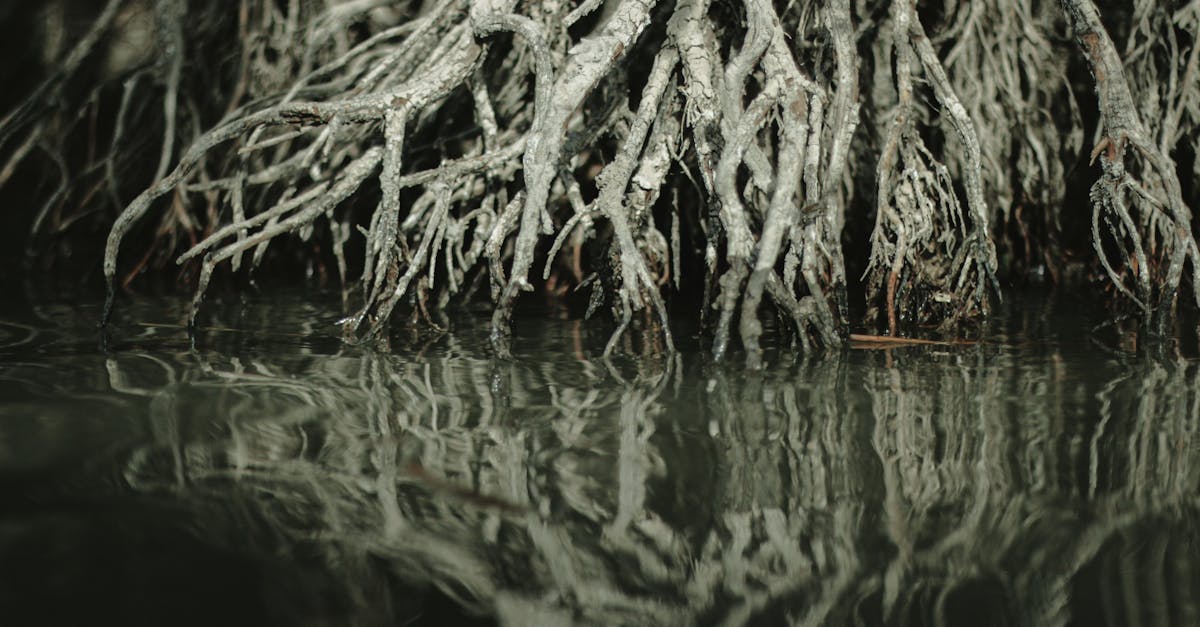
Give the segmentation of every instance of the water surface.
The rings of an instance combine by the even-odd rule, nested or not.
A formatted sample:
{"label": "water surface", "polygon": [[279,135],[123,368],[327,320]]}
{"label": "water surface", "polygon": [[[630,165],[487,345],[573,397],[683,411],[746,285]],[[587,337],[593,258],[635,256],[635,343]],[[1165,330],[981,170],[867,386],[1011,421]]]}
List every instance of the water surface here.
{"label": "water surface", "polygon": [[513,361],[492,360],[486,344],[487,309],[455,311],[443,332],[398,330],[389,347],[350,347],[339,341],[340,300],[325,294],[280,292],[209,306],[194,342],[184,331],[185,299],[140,297],[122,308],[106,343],[96,334],[97,304],[87,299],[40,299],[36,305],[8,303],[0,313],[0,615],[24,624],[402,625],[419,624],[1166,625],[1200,625],[1197,514],[1200,497],[1200,364],[1159,350],[1152,356],[1105,346],[1088,331],[1096,321],[1079,305],[1026,298],[1003,306],[977,344],[848,350],[804,361],[783,345],[768,351],[769,367],[759,374],[711,362],[684,330],[681,354],[664,358],[633,338],[613,360],[600,359],[608,327],[531,311],[516,322]]}

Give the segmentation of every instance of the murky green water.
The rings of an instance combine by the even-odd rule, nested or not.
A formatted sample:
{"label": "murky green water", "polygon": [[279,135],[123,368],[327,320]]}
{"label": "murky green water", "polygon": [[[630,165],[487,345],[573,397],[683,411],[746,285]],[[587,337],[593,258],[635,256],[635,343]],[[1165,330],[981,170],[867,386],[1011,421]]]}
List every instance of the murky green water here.
{"label": "murky green water", "polygon": [[210,308],[194,348],[182,328],[183,303],[150,298],[124,305],[106,348],[98,340],[96,303],[8,304],[0,315],[0,613],[6,624],[401,625],[499,621],[506,624],[1083,625],[1200,625],[1197,514],[1200,503],[1200,362],[1110,351],[1088,339],[1089,314],[1077,305],[1026,301],[1005,307],[978,345],[848,350],[840,356],[798,364],[778,350],[762,375],[711,363],[684,334],[679,357],[598,359],[609,330],[547,315],[527,315],[516,325],[513,362],[492,361],[486,348],[487,311],[455,313],[446,333],[400,338],[389,353],[342,346],[337,336],[338,300],[289,292]]}

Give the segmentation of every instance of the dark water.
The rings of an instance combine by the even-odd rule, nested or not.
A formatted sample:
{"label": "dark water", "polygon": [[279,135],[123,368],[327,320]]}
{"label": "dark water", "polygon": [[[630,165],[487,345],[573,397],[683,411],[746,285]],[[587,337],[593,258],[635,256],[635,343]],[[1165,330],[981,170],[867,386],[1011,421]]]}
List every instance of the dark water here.
{"label": "dark water", "polygon": [[524,316],[515,327],[514,361],[493,361],[486,350],[487,311],[457,312],[444,333],[399,332],[389,352],[344,346],[338,339],[339,301],[290,292],[209,308],[194,347],[181,326],[183,304],[171,299],[145,299],[125,304],[106,349],[98,343],[96,302],[6,304],[0,318],[0,622],[5,624],[298,625],[510,624],[1071,625],[1200,625],[1197,514],[1200,503],[1200,362],[1110,349],[1089,338],[1090,312],[1074,303],[1027,301],[1006,305],[978,344],[849,350],[825,359],[798,361],[784,349],[770,351],[771,367],[759,375],[711,363],[683,333],[680,356],[635,358],[640,341],[609,363],[599,358],[609,330],[541,313]]}

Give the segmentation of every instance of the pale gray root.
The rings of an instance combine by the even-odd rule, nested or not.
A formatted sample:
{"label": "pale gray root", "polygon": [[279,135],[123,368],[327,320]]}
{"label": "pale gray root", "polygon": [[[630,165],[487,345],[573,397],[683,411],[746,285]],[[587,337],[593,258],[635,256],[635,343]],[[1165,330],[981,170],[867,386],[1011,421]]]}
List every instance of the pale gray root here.
{"label": "pale gray root", "polygon": [[[1103,174],[1092,187],[1094,246],[1112,283],[1140,309],[1145,320],[1161,331],[1176,308],[1176,298],[1186,263],[1190,263],[1193,283],[1192,296],[1200,303],[1200,255],[1192,229],[1192,212],[1183,199],[1177,167],[1167,152],[1183,137],[1179,126],[1189,105],[1200,103],[1200,89],[1196,82],[1197,47],[1193,34],[1193,50],[1181,67],[1171,67],[1168,89],[1162,96],[1147,95],[1149,112],[1162,112],[1158,142],[1143,123],[1120,56],[1091,0],[1060,0],[1078,46],[1089,63],[1096,86],[1101,118],[1100,136],[1091,154],[1092,161],[1099,157]],[[1105,254],[1104,240],[1098,226],[1100,216],[1113,220],[1109,231],[1122,255],[1115,266]],[[1184,9],[1180,14],[1194,26],[1200,24],[1200,18]],[[1191,84],[1175,82],[1181,69],[1183,77],[1192,79]],[[1139,2],[1138,12],[1145,15],[1148,6]],[[1181,61],[1178,53],[1170,57],[1173,63]],[[1134,276],[1127,280],[1124,270]]]}
{"label": "pale gray root", "polygon": [[[356,312],[344,321],[348,339],[373,338],[405,311],[428,318],[453,296],[489,284],[494,305],[490,337],[498,355],[507,355],[513,303],[534,285],[534,263],[549,294],[592,285],[590,310],[607,303],[617,321],[606,355],[636,322],[671,350],[666,293],[694,255],[705,273],[702,321],[714,317],[712,354],[721,359],[739,340],[751,368],[763,366],[763,324],[778,315],[805,351],[840,345],[850,325],[842,236],[872,213],[847,214],[871,197],[866,173],[874,179],[874,220],[866,279],[868,314],[894,334],[985,316],[999,264],[994,240],[1013,223],[1027,230],[1033,206],[1047,212],[1042,229],[1056,219],[1068,154],[1077,153],[1081,134],[1063,55],[1046,29],[1062,19],[1031,0],[989,0],[945,8],[943,24],[921,24],[913,1],[803,0],[780,8],[766,0],[711,7],[709,0],[549,2],[536,10],[515,1],[435,0],[417,7],[370,0],[261,6],[254,0],[239,4],[238,79],[219,123],[194,138],[196,95],[188,91],[186,6],[177,0],[155,0],[160,63],[128,76],[115,121],[114,153],[143,105],[138,85],[155,85],[168,126],[157,146],[158,177],[116,217],[104,252],[110,297],[146,263],[144,258],[119,281],[116,261],[128,234],[159,204],[167,204],[150,250],[188,248],[177,260],[200,272],[197,305],[221,261],[252,273],[282,234],[328,236],[338,276],[345,280],[347,243],[361,235],[365,247]],[[1093,191],[1092,227],[1098,264],[1122,293],[1146,311],[1170,312],[1188,261],[1200,260],[1169,152],[1196,140],[1198,53],[1171,30],[1200,22],[1195,8],[1168,9],[1140,0],[1125,59],[1137,89],[1132,92],[1110,40],[1086,34],[1100,21],[1091,3],[1061,0],[1070,21],[1097,71],[1104,127],[1097,151],[1106,172]],[[0,138],[15,145],[0,178],[11,177],[22,158],[43,148],[37,120],[18,110]],[[871,91],[860,103],[859,51],[874,55]],[[120,197],[117,166],[103,161],[101,191]],[[124,3],[112,0],[94,26],[97,42]],[[691,206],[679,205],[679,186],[690,178],[697,191]],[[878,119],[879,133],[857,133],[863,110]],[[744,11],[744,22],[723,23],[715,13]],[[378,185],[379,202],[356,213]],[[1147,52],[1158,35],[1167,54]],[[69,188],[69,168],[63,163],[60,190]],[[1154,123],[1144,129],[1138,110]]]}
{"label": "pale gray root", "polygon": [[[453,294],[466,284],[466,272],[486,259],[497,305],[493,337],[502,355],[511,304],[518,291],[526,289],[535,247],[554,227],[547,202],[554,182],[570,157],[563,149],[584,150],[605,127],[587,130],[579,144],[578,109],[603,78],[615,69],[647,24],[653,4],[627,1],[614,8],[597,31],[574,46],[550,24],[512,13],[513,3],[474,3],[466,16],[464,3],[451,0],[435,5],[417,19],[387,29],[354,46],[345,41],[320,61],[320,36],[371,8],[367,2],[348,12],[336,3],[311,21],[302,60],[279,73],[304,72],[280,97],[268,98],[268,107],[232,107],[226,121],[194,141],[175,166],[125,208],[111,229],[103,267],[110,286],[105,320],[111,311],[117,255],[124,237],[159,198],[179,189],[210,195],[221,190],[229,202],[233,221],[219,225],[178,259],[182,263],[203,255],[195,303],[198,308],[216,266],[253,249],[256,266],[272,239],[289,231],[308,237],[315,221],[325,218],[333,235],[339,275],[345,275],[344,245],[351,232],[350,222],[336,216],[337,205],[355,194],[368,175],[377,169],[381,198],[366,231],[366,261],[361,282],[364,306],[346,321],[347,338],[379,333],[406,296],[422,311],[431,286],[441,283]],[[603,170],[604,192],[592,210],[612,222],[626,286],[613,296],[627,313],[651,305],[665,334],[667,350],[673,350],[660,288],[670,250],[665,237],[655,229],[649,213],[677,153],[669,149],[679,131],[674,121],[674,51],[666,50],[637,117],[626,134],[624,157]],[[466,154],[429,170],[409,173],[404,161],[411,128],[424,126],[444,97],[468,84],[482,138],[467,144]],[[513,77],[494,92],[479,70],[487,35],[503,30],[517,33],[525,45],[516,47],[500,70]],[[284,184],[303,176],[310,180],[298,186],[289,184],[271,208],[252,213],[246,207],[246,190]],[[245,143],[236,150],[230,175],[211,177],[206,170],[221,143],[240,139]],[[283,39],[300,36],[291,9],[266,23]],[[524,94],[511,89],[528,73],[535,77],[533,108],[523,107]],[[526,186],[509,201],[504,185],[520,172]],[[401,189],[421,188],[411,206],[401,205]],[[383,145],[359,155],[356,147],[377,136]],[[578,185],[563,179],[580,207]],[[257,49],[245,54],[260,63],[266,57]],[[305,101],[305,94],[335,96]],[[591,9],[582,8],[570,16],[575,20]],[[571,242],[576,255],[583,240]],[[503,262],[512,258],[507,278]]]}
{"label": "pale gray root", "polygon": [[833,97],[829,110],[829,123],[822,132],[821,139],[828,153],[825,162],[829,171],[822,181],[821,198],[825,211],[825,226],[831,233],[826,238],[831,266],[831,279],[837,305],[837,321],[843,326],[848,319],[847,294],[845,263],[841,243],[841,234],[846,223],[847,187],[853,187],[845,180],[851,143],[858,124],[860,111],[858,66],[859,62],[849,0],[830,0],[825,13],[825,27],[833,44],[837,78]]}
{"label": "pale gray root", "polygon": [[[664,286],[680,287],[687,245],[681,222],[702,239],[707,307],[717,313],[712,354],[723,358],[732,340],[740,340],[752,368],[762,366],[763,317],[775,312],[789,322],[804,350],[839,345],[849,323],[841,238],[853,192],[852,145],[859,120],[858,38],[872,26],[844,0],[807,1],[780,10],[765,0],[746,0],[746,29],[712,20],[707,0],[686,0],[665,8],[650,0],[548,4],[535,13],[511,0],[498,2],[434,1],[411,18],[381,2],[302,3],[262,9],[249,0],[239,6],[240,76],[222,122],[193,140],[169,171],[162,166],[175,155],[171,131],[160,145],[160,177],[119,214],[108,237],[104,265],[112,306],[118,255],[125,237],[164,195],[172,198],[162,229],[187,227],[198,239],[177,261],[201,260],[197,306],[218,264],[227,259],[235,272],[248,252],[252,272],[277,236],[291,232],[306,240],[319,225],[328,229],[339,278],[348,272],[344,249],[351,236],[365,237],[360,309],[345,321],[347,338],[374,337],[403,309],[426,314],[466,287],[489,281],[495,306],[491,336],[498,355],[508,354],[508,326],[515,298],[532,288],[530,272],[544,242],[551,242],[542,280],[551,286],[593,282],[593,306],[607,301],[618,322],[606,355],[641,311],[672,348]],[[953,283],[954,317],[981,310],[984,281],[994,273],[979,136],[921,28],[909,20],[897,39],[924,69],[964,157],[955,166],[965,192],[965,218],[949,175],[909,128],[890,150],[902,151],[910,176],[886,218],[917,223],[897,240],[877,236],[874,253],[925,279]],[[165,110],[183,109],[179,73],[179,2],[158,0]],[[659,232],[656,202],[681,170],[699,184],[700,205],[672,210],[670,234]],[[415,143],[464,102],[476,125],[459,135],[438,137],[435,149]],[[627,54],[637,48],[639,62],[653,62],[635,111],[629,109]],[[381,198],[356,232],[351,202],[376,173]],[[187,198],[195,193],[208,202],[206,219],[188,223]],[[585,245],[607,252],[590,279],[583,270]],[[564,27],[602,11],[591,33],[568,33]],[[485,68],[490,41],[502,32],[513,38]],[[648,34],[653,13],[670,11],[664,33]],[[358,42],[346,34],[349,23],[368,24],[368,35]],[[936,233],[941,250],[913,252]],[[595,183],[596,200],[584,201],[583,183]],[[798,40],[797,33],[821,32],[822,40]],[[826,54],[832,64],[813,63],[814,54]],[[732,36],[741,43],[729,49],[721,43]],[[300,55],[278,55],[291,45]]]}
{"label": "pale gray root", "polygon": [[[986,312],[989,287],[995,286],[996,261],[981,178],[980,146],[974,128],[920,23],[911,0],[892,0],[890,9],[891,43],[895,51],[896,108],[883,146],[877,173],[877,209],[869,267],[868,297],[873,309],[883,307],[888,335],[899,335],[901,320],[911,313],[919,322],[928,317],[949,324],[975,312]],[[914,95],[919,70],[956,133],[964,158],[961,168],[968,212],[964,213],[949,169],[927,149],[918,125],[919,113]],[[923,311],[939,302],[954,307],[940,316]],[[886,49],[875,60],[887,68],[888,56]]]}
{"label": "pale gray root", "polygon": [[958,138],[962,161],[961,173],[970,219],[960,253],[955,260],[954,300],[959,304],[959,310],[948,320],[952,322],[976,309],[986,310],[989,287],[999,296],[999,289],[995,275],[997,267],[996,255],[989,228],[989,211],[985,200],[981,174],[981,148],[975,126],[952,88],[948,77],[919,20],[914,13],[910,25],[910,36],[916,53],[922,64],[928,82]]}
{"label": "pale gray root", "polygon": [[[1058,212],[1048,208],[1063,206],[1068,172],[1083,146],[1083,122],[1067,71],[1072,48],[1069,43],[1053,35],[1061,29],[1062,15],[1055,5],[1024,0],[983,0],[953,5],[949,26],[935,36],[940,41],[953,43],[942,62],[950,81],[975,128],[982,158],[981,167],[983,194],[989,199],[996,231],[1014,223],[1019,236],[1010,248],[1015,266],[1036,277],[1045,268],[1057,273],[1055,260],[1061,255],[1055,244],[1062,230]],[[961,172],[966,164],[948,154],[947,161],[952,171]],[[953,138],[956,133],[943,118],[944,131]],[[1038,230],[1046,234],[1041,242],[1035,234]]]}
{"label": "pale gray root", "polygon": [[766,116],[777,103],[782,87],[779,81],[769,80],[765,88],[748,106],[732,136],[727,138],[726,148],[716,168],[715,185],[720,202],[720,218],[726,239],[726,255],[729,268],[720,278],[720,289],[716,304],[719,314],[713,350],[714,357],[720,360],[726,351],[733,313],[749,271],[754,238],[747,219],[747,211],[735,186],[735,175],[750,143],[766,120]]}
{"label": "pale gray root", "polygon": [[[723,62],[716,47],[712,27],[704,18],[708,5],[701,1],[679,3],[667,29],[681,53],[687,103],[685,120],[690,127],[702,186],[715,198],[717,223],[708,225],[709,239],[706,262],[711,277],[716,271],[720,252],[727,268],[718,279],[713,304],[718,313],[712,354],[720,360],[728,349],[736,315],[738,333],[751,368],[762,367],[760,305],[764,295],[769,296],[777,311],[791,319],[802,347],[811,349],[810,336],[818,337],[826,348],[840,343],[839,334],[845,323],[845,274],[839,233],[844,220],[843,176],[849,143],[857,122],[857,64],[848,2],[825,2],[810,19],[813,27],[824,28],[833,42],[838,77],[822,84],[798,64],[778,15],[769,3],[755,0],[746,3],[747,26],[741,47]],[[752,84],[758,91],[752,102],[743,109],[744,94]],[[738,173],[744,167],[749,174],[749,185],[739,190]]]}
{"label": "pale gray root", "polygon": [[[387,309],[378,317],[385,320],[396,301],[404,294],[405,286],[394,273],[388,275],[396,250],[396,222],[399,216],[398,191],[406,182],[410,185],[443,176],[496,166],[494,161],[465,159],[440,172],[403,181],[400,175],[400,152],[403,148],[404,127],[414,113],[438,101],[467,79],[474,71],[482,50],[466,22],[447,23],[445,17],[458,10],[454,3],[446,3],[422,20],[425,26],[443,25],[443,30],[425,38],[432,49],[419,45],[427,29],[416,27],[410,45],[398,48],[425,61],[408,67],[396,66],[394,75],[368,73],[363,82],[378,87],[378,91],[325,102],[290,102],[290,94],[279,104],[233,118],[197,139],[182,157],[176,168],[131,202],[114,223],[106,250],[104,268],[110,295],[105,317],[110,313],[117,254],[124,235],[150,209],[152,202],[184,183],[195,168],[220,144],[248,134],[255,139],[268,127],[290,125],[323,127],[301,150],[284,163],[294,162],[294,166],[260,170],[257,177],[237,174],[217,184],[238,190],[246,184],[270,184],[305,171],[314,183],[296,196],[305,201],[280,203],[275,210],[249,217],[239,216],[240,193],[234,192],[235,223],[207,237],[179,261],[222,246],[223,239],[234,234],[238,241],[221,249],[237,259],[252,240],[258,248],[254,259],[260,259],[263,247],[272,236],[291,230],[309,230],[313,221],[325,215],[334,225],[333,208],[357,190],[363,167],[349,168],[342,177],[332,170],[353,157],[358,165],[368,156],[382,159],[381,188],[385,191],[368,236],[368,268],[363,281],[370,299],[351,327],[352,332],[376,305]],[[347,125],[367,125],[383,121],[385,150],[370,149],[365,157],[353,156],[361,133],[351,127],[337,150],[331,148]],[[331,177],[336,177],[337,202],[305,205],[328,184]],[[252,141],[242,155],[246,160],[274,145],[271,141]],[[212,266],[203,267],[197,303],[201,300]],[[288,131],[285,139],[277,141],[281,149],[302,136]],[[358,181],[348,190],[338,187],[344,181]],[[294,209],[298,211],[284,220],[281,216]],[[255,227],[260,229],[251,235],[247,230]],[[211,259],[225,259],[220,253]]]}
{"label": "pale gray root", "polygon": [[[642,215],[627,215],[627,211],[637,209],[636,198],[626,202],[626,192],[653,124],[664,124],[659,112],[664,95],[672,88],[671,77],[678,62],[678,53],[669,45],[656,56],[644,89],[638,110],[631,123],[622,148],[614,161],[604,168],[597,178],[599,194],[595,202],[596,210],[609,220],[613,228],[621,281],[616,308],[619,312],[619,326],[604,349],[606,356],[612,352],[621,333],[630,323],[634,312],[652,305],[660,320],[668,349],[674,351],[664,302],[660,294],[658,281],[651,275],[642,247],[635,241],[634,224],[639,222],[644,230],[648,219],[648,207],[642,207]],[[662,175],[670,164],[648,158],[640,161],[644,165],[651,165],[652,171],[646,173],[641,180],[658,175],[659,181],[648,183],[645,192],[630,191],[630,196],[657,191]],[[648,157],[657,146],[650,145],[645,148]],[[661,264],[666,262],[660,257],[657,261]]]}
{"label": "pale gray root", "polygon": [[[379,165],[382,157],[380,148],[372,148],[357,160],[345,166],[340,177],[327,191],[315,190],[312,200],[301,196],[299,200],[279,206],[298,209],[285,219],[271,222],[259,229],[251,236],[231,243],[206,253],[204,259],[189,321],[189,326],[194,326],[197,313],[213,271],[217,264],[268,241],[275,236],[301,228],[327,212],[353,194],[362,183]],[[194,255],[208,249],[199,244],[189,255]]]}
{"label": "pale gray root", "polygon": [[[653,2],[645,0],[621,0],[599,32],[587,37],[568,51],[565,66],[555,75],[548,58],[548,52],[538,51],[539,39],[532,23],[526,18],[511,21],[522,26],[529,44],[539,59],[536,67],[535,112],[523,161],[524,199],[510,273],[497,303],[492,323],[492,343],[500,355],[508,355],[508,326],[513,302],[520,292],[533,289],[528,281],[534,258],[534,250],[540,237],[552,228],[546,216],[550,187],[557,174],[566,131],[575,112],[609,70],[634,43],[637,37],[648,24]],[[484,30],[505,26],[495,14],[475,17],[477,23],[482,20]]]}

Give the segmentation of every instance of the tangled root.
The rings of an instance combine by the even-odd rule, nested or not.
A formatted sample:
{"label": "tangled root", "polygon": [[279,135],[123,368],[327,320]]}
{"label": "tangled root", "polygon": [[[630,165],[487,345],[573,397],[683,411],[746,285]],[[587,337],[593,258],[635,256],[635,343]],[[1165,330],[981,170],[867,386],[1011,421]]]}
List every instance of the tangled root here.
{"label": "tangled root", "polygon": [[[509,322],[516,299],[539,284],[593,289],[589,311],[606,305],[618,323],[606,353],[635,322],[673,346],[667,306],[687,267],[702,271],[703,309],[713,311],[712,353],[720,359],[737,339],[758,368],[764,317],[781,317],[805,350],[840,345],[850,324],[844,236],[870,231],[864,284],[868,325],[882,322],[891,336],[985,316],[1001,270],[1034,263],[1029,224],[1052,234],[1063,212],[1063,178],[1080,156],[1085,113],[1073,100],[1065,35],[1069,26],[1085,55],[1100,97],[1099,179],[1092,190],[1095,262],[1115,288],[1148,317],[1169,318],[1188,263],[1197,295],[1197,249],[1172,150],[1197,147],[1197,9],[1135,2],[1124,55],[1119,54],[1090,0],[1061,0],[1061,11],[1026,0],[918,8],[911,0],[802,0],[781,6],[764,0],[618,0],[534,5],[514,0],[444,0],[398,6],[381,0],[270,3],[242,0],[236,18],[169,0],[110,0],[44,83],[0,125],[0,146],[10,157],[0,177],[9,177],[21,161],[79,125],[52,125],[71,112],[56,107],[84,61],[120,41],[121,15],[139,10],[153,14],[153,60],[115,74],[124,81],[106,152],[83,168],[121,209],[109,233],[103,266],[109,289],[106,320],[119,284],[118,253],[140,221],[166,203],[152,249],[167,250],[199,267],[193,319],[216,268],[258,267],[271,244],[290,232],[306,240],[322,230],[344,284],[356,269],[360,306],[345,322],[348,338],[369,338],[384,331],[400,310],[430,312],[486,283],[493,302],[492,337],[497,353],[508,354]],[[133,117],[149,100],[162,119],[152,181],[127,205],[119,199]],[[233,33],[237,48],[221,57],[208,90],[188,80],[215,38]],[[345,251],[362,241],[361,265]],[[1008,240],[1014,221],[1024,242]],[[1047,260],[1057,244],[1042,242]]]}

